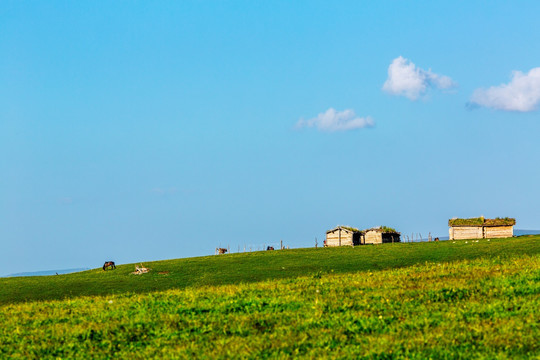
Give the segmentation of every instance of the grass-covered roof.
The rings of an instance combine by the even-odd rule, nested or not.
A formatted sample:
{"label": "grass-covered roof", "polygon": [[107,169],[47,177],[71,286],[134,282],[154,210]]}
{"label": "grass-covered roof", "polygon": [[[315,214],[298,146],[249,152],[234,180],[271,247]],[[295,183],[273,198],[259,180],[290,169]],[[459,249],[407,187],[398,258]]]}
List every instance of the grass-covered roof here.
{"label": "grass-covered roof", "polygon": [[340,225],[332,229],[327,231],[326,233],[332,232],[341,228],[342,229],[347,230],[353,232],[364,232],[356,228],[349,226]]}
{"label": "grass-covered roof", "polygon": [[476,218],[470,218],[466,219],[460,218],[453,218],[448,221],[449,226],[510,226],[516,224],[516,219],[507,217],[503,218],[487,219],[483,217],[478,217]]}
{"label": "grass-covered roof", "polygon": [[334,231],[340,228],[348,230],[352,232],[357,232],[364,233],[367,231],[372,230],[379,231],[383,233],[390,233],[401,234],[398,232],[393,228],[386,226],[381,226],[368,229],[364,230],[360,230],[357,228],[349,226],[340,225],[335,228],[327,231],[327,233]]}
{"label": "grass-covered roof", "polygon": [[386,226],[381,226],[381,228],[384,234],[385,233],[399,233],[396,230],[396,229]]}
{"label": "grass-covered roof", "polygon": [[361,231],[357,228],[352,227],[348,226],[341,226],[341,228],[349,230],[353,232],[359,232]]}
{"label": "grass-covered roof", "polygon": [[348,230],[352,232],[359,232],[365,235],[366,231],[373,230],[381,232],[384,234],[401,234],[400,232],[396,231],[397,230],[388,226],[381,225],[370,229],[362,230],[359,229],[351,226],[343,225],[339,225],[334,228],[325,232],[328,233],[334,231],[340,228],[343,229]]}
{"label": "grass-covered roof", "polygon": [[383,233],[390,233],[401,234],[398,232],[393,228],[386,226],[380,226],[374,228],[368,229],[365,231],[372,230],[379,231]]}

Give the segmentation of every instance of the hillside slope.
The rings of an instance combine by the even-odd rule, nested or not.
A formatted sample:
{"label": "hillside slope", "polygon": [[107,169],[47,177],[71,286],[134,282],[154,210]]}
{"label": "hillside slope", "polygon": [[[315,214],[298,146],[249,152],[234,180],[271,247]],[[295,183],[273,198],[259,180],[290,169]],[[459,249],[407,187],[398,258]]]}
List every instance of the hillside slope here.
{"label": "hillside slope", "polygon": [[351,248],[319,248],[256,252],[150,262],[143,264],[153,270],[149,273],[138,276],[130,274],[134,269],[134,264],[120,265],[113,271],[104,271],[100,268],[78,273],[46,277],[4,278],[0,279],[0,304],[40,300],[71,298],[80,296],[137,293],[213,285],[245,283],[271,279],[279,279],[310,275],[320,272],[346,273],[397,268],[428,262],[446,262],[479,258],[510,257],[525,254],[531,255],[540,253],[540,236],[528,236],[518,238],[471,241],[389,244]]}
{"label": "hillside slope", "polygon": [[338,274],[318,274],[291,279],[269,280],[246,284],[223,285],[161,291],[143,294],[129,294],[0,305],[0,358],[141,359],[216,358],[267,358],[457,359],[531,359],[540,356],[538,317],[540,286],[540,255],[514,255],[502,258],[483,258],[450,262],[426,262],[406,268]]}

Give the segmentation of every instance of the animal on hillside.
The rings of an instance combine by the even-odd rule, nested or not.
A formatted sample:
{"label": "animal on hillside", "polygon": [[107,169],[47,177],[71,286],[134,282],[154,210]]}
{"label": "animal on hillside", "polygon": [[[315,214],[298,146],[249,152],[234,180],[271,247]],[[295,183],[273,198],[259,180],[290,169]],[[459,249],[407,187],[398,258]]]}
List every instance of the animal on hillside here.
{"label": "animal on hillside", "polygon": [[103,268],[104,272],[107,268],[113,269],[117,269],[116,268],[114,261],[106,261],[103,266]]}
{"label": "animal on hillside", "polygon": [[272,246],[268,246],[266,250],[268,251],[273,250],[274,250],[274,247]]}
{"label": "animal on hillside", "polygon": [[146,273],[148,273],[151,269],[144,267],[141,262],[140,266],[135,266],[135,270],[132,274],[140,275]]}
{"label": "animal on hillside", "polygon": [[433,240],[435,241],[439,241],[439,238],[437,237]]}
{"label": "animal on hillside", "polygon": [[216,253],[219,254],[223,254],[227,253],[228,250],[225,248],[216,248]]}

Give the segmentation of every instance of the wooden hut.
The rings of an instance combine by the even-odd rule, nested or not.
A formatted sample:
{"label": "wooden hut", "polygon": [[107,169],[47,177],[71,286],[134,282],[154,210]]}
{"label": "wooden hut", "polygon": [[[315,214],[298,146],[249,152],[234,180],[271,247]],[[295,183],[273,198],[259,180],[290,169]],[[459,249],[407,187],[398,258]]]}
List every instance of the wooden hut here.
{"label": "wooden hut", "polygon": [[517,221],[512,218],[505,218],[485,219],[484,217],[464,219],[456,218],[450,219],[448,223],[449,227],[449,240],[471,239],[494,238],[504,238],[513,236],[513,227]]}
{"label": "wooden hut", "polygon": [[337,226],[337,227],[326,232],[326,238],[324,246],[326,247],[345,246],[352,246],[361,244],[361,239],[363,232],[355,228],[347,226]]}
{"label": "wooden hut", "polygon": [[381,227],[377,227],[365,230],[365,233],[362,240],[362,244],[378,244],[387,243],[400,242],[400,233],[395,230],[395,229],[384,226],[379,226]]}

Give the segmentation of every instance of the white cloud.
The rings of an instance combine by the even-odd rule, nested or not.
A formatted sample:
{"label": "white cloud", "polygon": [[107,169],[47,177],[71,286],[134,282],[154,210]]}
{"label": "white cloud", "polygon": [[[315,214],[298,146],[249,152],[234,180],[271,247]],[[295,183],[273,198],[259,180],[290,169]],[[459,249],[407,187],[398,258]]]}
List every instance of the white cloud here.
{"label": "white cloud", "polygon": [[531,69],[527,74],[518,71],[514,71],[511,81],[507,84],[502,84],[498,86],[493,86],[487,89],[478,89],[474,91],[469,103],[500,110],[527,112],[532,111],[537,109],[540,102],[540,67]]}
{"label": "white cloud", "polygon": [[308,120],[300,119],[296,125],[298,128],[309,127],[316,127],[318,130],[330,132],[337,131],[343,131],[374,126],[374,120],[370,117],[357,117],[353,109],[347,109],[343,111],[338,111],[333,108],[329,108],[326,112],[318,114],[317,117]]}
{"label": "white cloud", "polygon": [[433,73],[430,69],[426,71],[416,66],[409,60],[400,56],[393,60],[388,69],[388,77],[383,86],[383,90],[391,94],[404,96],[412,100],[415,100],[425,93],[429,87],[441,89],[447,89],[455,87],[457,85],[450,77]]}

